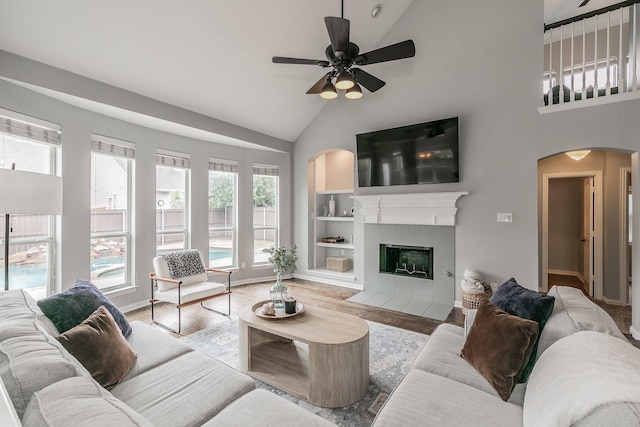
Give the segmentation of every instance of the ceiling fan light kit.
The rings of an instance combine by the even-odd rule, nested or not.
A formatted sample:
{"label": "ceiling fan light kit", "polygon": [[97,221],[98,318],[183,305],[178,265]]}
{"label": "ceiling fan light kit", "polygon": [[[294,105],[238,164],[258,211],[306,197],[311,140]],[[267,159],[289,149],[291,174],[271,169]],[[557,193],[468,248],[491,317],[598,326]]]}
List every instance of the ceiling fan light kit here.
{"label": "ceiling fan light kit", "polygon": [[335,87],[331,82],[330,80],[326,80],[328,81],[324,84],[320,93],[320,97],[328,100],[337,98],[338,95]]}
{"label": "ceiling fan light kit", "polygon": [[349,89],[353,87],[355,83],[351,74],[347,70],[343,69],[337,74],[335,87],[338,89],[345,90]]}
{"label": "ceiling fan light kit", "polygon": [[353,83],[355,84],[349,89],[345,92],[345,97],[348,99],[358,99],[362,97],[363,95],[361,88],[357,83]]}
{"label": "ceiling fan light kit", "polygon": [[[346,91],[344,96],[350,99],[358,99],[363,96],[361,86],[373,93],[383,87],[386,83],[358,67],[378,63],[408,58],[415,56],[415,46],[413,40],[408,40],[361,54],[358,45],[349,41],[350,27],[350,21],[341,17],[325,17],[324,19],[331,44],[325,50],[326,60],[306,59],[274,56],[271,62],[281,64],[315,65],[325,68],[331,67],[331,70],[315,83],[306,93],[311,94],[319,94],[322,99],[335,99],[337,95],[337,89]],[[335,78],[335,87],[332,82]]]}

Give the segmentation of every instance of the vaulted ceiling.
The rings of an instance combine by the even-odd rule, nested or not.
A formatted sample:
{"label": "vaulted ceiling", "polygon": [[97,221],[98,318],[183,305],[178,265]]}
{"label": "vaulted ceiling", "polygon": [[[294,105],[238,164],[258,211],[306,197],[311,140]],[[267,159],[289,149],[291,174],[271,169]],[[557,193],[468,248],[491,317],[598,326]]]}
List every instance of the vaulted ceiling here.
{"label": "vaulted ceiling", "polygon": [[[173,105],[288,141],[294,141],[328,102],[305,92],[326,72],[319,67],[306,65],[281,65],[270,62],[273,55],[317,59],[324,59],[324,49],[330,43],[322,17],[341,15],[341,0],[239,0],[227,1],[193,0],[178,1],[162,0],[60,0],[56,1],[20,0],[0,0],[0,49]],[[380,40],[414,0],[346,0],[343,16],[351,21],[351,38],[364,52],[379,47]],[[552,22],[616,2],[601,0],[591,0],[587,6],[577,9],[582,0],[545,0],[545,22]],[[382,90],[394,90],[394,67],[386,67],[384,74],[376,74],[377,64],[372,64],[366,69],[388,83]],[[375,19],[371,12],[376,4],[382,5],[382,13]],[[366,102],[368,96],[377,96],[364,91],[364,98],[351,102]],[[406,38],[411,38],[411,29],[407,29]]]}

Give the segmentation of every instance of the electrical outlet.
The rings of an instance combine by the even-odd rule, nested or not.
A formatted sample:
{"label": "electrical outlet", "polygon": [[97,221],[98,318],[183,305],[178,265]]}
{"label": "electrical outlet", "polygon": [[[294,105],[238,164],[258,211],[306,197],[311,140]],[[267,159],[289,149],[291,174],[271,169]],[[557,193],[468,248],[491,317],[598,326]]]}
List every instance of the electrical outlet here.
{"label": "electrical outlet", "polygon": [[511,223],[512,221],[512,213],[497,213],[497,222],[507,223]]}
{"label": "electrical outlet", "polygon": [[245,262],[241,262],[241,269],[245,269],[246,268],[246,264]]}

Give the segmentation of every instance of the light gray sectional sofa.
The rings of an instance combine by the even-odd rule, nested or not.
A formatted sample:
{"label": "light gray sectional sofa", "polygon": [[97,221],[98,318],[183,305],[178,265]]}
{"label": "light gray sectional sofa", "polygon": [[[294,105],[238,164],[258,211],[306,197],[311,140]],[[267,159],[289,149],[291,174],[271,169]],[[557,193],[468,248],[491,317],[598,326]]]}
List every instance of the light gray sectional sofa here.
{"label": "light gray sectional sofa", "polygon": [[328,426],[332,424],[286,400],[263,390],[257,390],[253,379],[193,349],[159,330],[141,322],[131,322],[132,332],[127,340],[138,357],[134,367],[121,382],[108,391],[95,382],[89,373],[56,339],[58,332],[52,322],[44,316],[35,301],[24,291],[0,292],[0,380],[0,425],[49,426],[172,426]]}
{"label": "light gray sectional sofa", "polygon": [[540,336],[537,361],[527,383],[517,385],[508,401],[503,401],[488,381],[460,356],[465,340],[465,328],[444,324],[436,329],[415,361],[410,371],[393,392],[373,422],[375,427],[392,426],[528,426],[573,425],[582,427],[591,426],[640,426],[640,351],[629,343],[606,312],[586,298],[580,290],[566,287],[553,287],[548,293],[556,298],[554,308]]}

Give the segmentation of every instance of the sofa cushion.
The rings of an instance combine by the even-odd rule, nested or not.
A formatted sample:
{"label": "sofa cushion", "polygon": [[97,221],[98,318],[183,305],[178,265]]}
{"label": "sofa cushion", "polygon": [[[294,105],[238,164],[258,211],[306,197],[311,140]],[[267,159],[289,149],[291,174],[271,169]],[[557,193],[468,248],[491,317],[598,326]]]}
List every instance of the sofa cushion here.
{"label": "sofa cushion", "polygon": [[545,328],[540,335],[538,351],[539,355],[555,342],[562,338],[577,332],[587,330],[597,331],[627,341],[612,318],[600,307],[588,299],[581,290],[565,286],[553,286],[547,294],[555,298],[555,304],[552,314],[548,320]]}
{"label": "sofa cushion", "polygon": [[12,290],[0,293],[0,324],[7,321],[20,319],[27,320],[36,320],[45,331],[52,336],[57,336],[58,332],[52,322],[44,315],[31,295],[24,290]]}
{"label": "sofa cushion", "polygon": [[283,427],[328,427],[336,425],[283,398],[265,390],[257,389],[246,394],[226,407],[215,417],[202,427],[211,427],[218,426],[225,427],[229,426],[258,427],[274,426]]}
{"label": "sofa cushion", "polygon": [[595,409],[604,405],[628,402],[636,404],[640,402],[640,350],[629,343],[609,335],[593,331],[581,331],[559,340],[546,350],[539,359],[529,381],[523,409],[524,426],[555,425],[571,425],[587,416]]}
{"label": "sofa cushion", "polygon": [[136,363],[137,355],[130,347],[110,313],[104,306],[101,306],[79,325],[63,333],[57,338],[67,350],[85,366],[95,380],[108,390],[123,379]]}
{"label": "sofa cushion", "polygon": [[14,320],[0,323],[0,377],[5,386],[18,415],[22,417],[28,403],[34,393],[51,384],[70,377],[88,375],[84,369],[56,340],[39,327],[36,320]]}
{"label": "sofa cushion", "polygon": [[93,283],[83,280],[77,280],[71,288],[61,293],[39,300],[37,303],[45,315],[50,318],[60,333],[64,332],[78,325],[102,305],[110,312],[126,338],[131,332],[131,328],[125,316]]}
{"label": "sofa cushion", "polygon": [[135,426],[153,426],[150,422],[117,399],[88,377],[77,377],[63,380],[47,387],[35,393],[25,412],[22,422],[24,426],[35,427],[55,427],[80,426],[103,427],[120,426],[124,427]]}
{"label": "sofa cushion", "polygon": [[112,394],[137,411],[155,425],[165,425],[174,427],[187,426],[199,426],[203,421],[212,418],[233,401],[255,388],[255,381],[248,376],[202,353],[193,351],[175,358],[144,372],[117,385],[111,390]]}
{"label": "sofa cushion", "polygon": [[528,361],[537,338],[538,326],[536,322],[518,317],[510,314],[488,301],[484,301],[480,304],[474,323],[471,328],[461,352],[461,356],[477,369],[497,391],[502,400],[507,401],[511,394]]}
{"label": "sofa cushion", "polygon": [[611,427],[617,427],[640,426],[640,403],[623,402],[625,403],[612,403],[598,407],[577,422],[572,425],[572,427],[600,427],[604,426]]}
{"label": "sofa cushion", "polygon": [[191,347],[176,339],[159,329],[139,321],[131,321],[132,333],[127,339],[132,349],[138,356],[137,360],[134,366],[124,379],[125,381],[138,375],[152,368],[184,354],[190,352],[195,351]]}
{"label": "sofa cushion", "polygon": [[483,427],[518,426],[522,424],[522,407],[505,402],[497,397],[477,389],[455,381],[413,368],[404,378],[386,401],[384,405],[377,415],[371,427],[424,426],[466,426]]}
{"label": "sofa cushion", "polygon": [[[460,353],[465,342],[464,331],[461,327],[449,324],[441,324],[431,335],[425,346],[414,361],[412,367],[437,375],[448,378],[460,383],[465,384],[499,398],[497,391],[477,370],[461,357]],[[526,384],[517,384],[508,401],[515,404],[522,406],[526,388]]]}
{"label": "sofa cushion", "polygon": [[531,355],[519,380],[520,384],[526,382],[532,370],[535,363],[540,335],[544,329],[547,321],[553,311],[555,298],[549,295],[545,295],[525,288],[518,284],[514,278],[510,278],[498,288],[491,298],[490,301],[505,311],[511,314],[519,317],[537,322],[539,326],[538,334]]}

